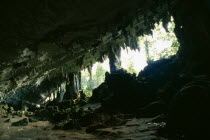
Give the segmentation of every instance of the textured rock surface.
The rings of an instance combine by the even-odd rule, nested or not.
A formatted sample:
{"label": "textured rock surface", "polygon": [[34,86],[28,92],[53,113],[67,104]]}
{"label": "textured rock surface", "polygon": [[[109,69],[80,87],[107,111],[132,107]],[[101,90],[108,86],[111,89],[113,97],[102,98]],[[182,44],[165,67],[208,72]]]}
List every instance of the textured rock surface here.
{"label": "textured rock surface", "polygon": [[[31,1],[22,0],[24,1],[12,3],[8,1],[2,3],[0,7],[1,11],[0,38],[0,71],[1,75],[0,80],[0,97],[10,104],[20,104],[21,99],[34,105],[45,102],[40,100],[40,95],[44,101],[50,94],[60,92],[65,92],[66,74],[73,72],[77,72],[82,68],[90,66],[96,61],[103,61],[105,55],[108,55],[110,51],[110,45],[114,50],[114,46],[131,46],[134,50],[137,46],[137,35],[141,35],[144,33],[150,33],[155,23],[163,19],[166,21],[170,14],[166,14],[170,4],[163,1],[141,0],[124,1],[118,0],[98,1],[94,0],[90,1],[77,1],[73,0],[65,1],[48,1],[50,0],[40,1],[37,0]],[[42,90],[46,82],[49,88]],[[27,99],[29,94],[33,99]]]}

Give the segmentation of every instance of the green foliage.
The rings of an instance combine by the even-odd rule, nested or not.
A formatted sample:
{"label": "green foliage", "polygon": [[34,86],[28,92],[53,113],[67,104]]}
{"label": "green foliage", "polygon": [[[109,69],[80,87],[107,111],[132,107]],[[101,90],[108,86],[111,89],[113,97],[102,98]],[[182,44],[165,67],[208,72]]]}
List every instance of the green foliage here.
{"label": "green foliage", "polygon": [[104,67],[103,67],[101,63],[97,63],[96,65],[96,69],[94,73],[92,73],[92,78],[90,78],[90,72],[89,74],[88,70],[83,70],[82,73],[82,80],[81,78],[82,83],[80,84],[82,84],[82,88],[84,92],[88,97],[92,96],[92,90],[96,88],[103,82],[104,82],[105,78],[105,75],[106,71]]}
{"label": "green foliage", "polygon": [[96,87],[102,83],[103,81],[104,83],[106,70],[103,68],[103,66],[99,64],[96,70],[96,74],[94,75],[94,79],[96,79],[94,85],[94,87]]}
{"label": "green foliage", "polygon": [[128,59],[124,60],[127,65],[128,66],[124,69],[128,70],[126,71],[130,73],[134,73],[138,74],[138,71],[135,70],[134,67],[135,64],[133,60],[133,56],[131,54]]}
{"label": "green foliage", "polygon": [[144,67],[154,61],[162,59],[169,58],[177,53],[180,44],[179,43],[173,31],[174,31],[175,25],[172,21],[168,25],[168,32],[164,29],[162,24],[160,21],[160,24],[156,24],[154,29],[153,31],[153,35],[146,35],[139,37],[139,41],[140,53],[136,51],[134,53],[132,50],[126,49],[128,51],[123,50],[121,56],[122,56],[121,61],[122,59],[122,67],[128,71],[130,73],[139,73],[141,69],[143,71]]}
{"label": "green foliage", "polygon": [[144,36],[139,37],[139,42],[140,46],[142,49],[144,48],[146,56],[147,56],[147,61],[148,63],[152,61],[160,60],[161,59],[168,58],[176,54],[180,45],[173,31],[174,31],[175,25],[172,21],[168,24],[168,28],[169,32],[166,32],[164,28],[161,26],[163,26],[161,21],[160,24],[157,24],[155,25],[155,29],[153,31],[153,36],[146,35]]}
{"label": "green foliage", "polygon": [[133,61],[129,61],[131,62],[129,63],[127,71],[130,73],[136,73],[137,75],[137,72],[134,68],[134,62]]}

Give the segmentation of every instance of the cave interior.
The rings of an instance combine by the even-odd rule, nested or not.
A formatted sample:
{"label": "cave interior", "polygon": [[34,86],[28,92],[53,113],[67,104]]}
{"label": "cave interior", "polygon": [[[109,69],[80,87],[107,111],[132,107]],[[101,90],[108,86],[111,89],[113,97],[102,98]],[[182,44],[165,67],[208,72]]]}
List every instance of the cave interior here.
{"label": "cave interior", "polygon": [[[33,140],[48,139],[52,140],[67,139],[120,139],[157,140],[205,139],[210,137],[210,61],[210,26],[210,4],[209,0],[192,1],[188,0],[108,0],[104,1],[100,0],[63,0],[59,1],[51,0],[23,0],[19,1],[3,1],[0,6],[0,98],[0,140],[23,140],[28,139]],[[150,63],[138,75],[130,74],[121,68],[120,55],[121,49],[129,46],[131,50],[138,50],[138,36],[151,35],[156,23],[162,22],[164,30],[168,31],[167,25],[171,20],[172,16],[175,24],[174,32],[180,44],[178,54],[168,59],[163,59]],[[105,74],[105,81],[94,90],[92,97],[86,97],[81,88],[81,70],[88,68],[90,75],[93,64],[97,62],[103,62],[108,56],[110,71]]]}

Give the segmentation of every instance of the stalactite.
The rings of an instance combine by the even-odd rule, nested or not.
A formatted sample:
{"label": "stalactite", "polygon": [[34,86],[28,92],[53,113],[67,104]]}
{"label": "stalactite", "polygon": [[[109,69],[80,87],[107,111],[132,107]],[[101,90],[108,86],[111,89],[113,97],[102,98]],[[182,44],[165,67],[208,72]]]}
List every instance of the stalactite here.
{"label": "stalactite", "polygon": [[144,43],[145,45],[145,49],[147,62],[148,64],[150,62],[150,58],[149,47],[149,41],[147,39]]}
{"label": "stalactite", "polygon": [[134,37],[132,37],[130,45],[131,49],[135,49],[133,50],[139,49],[138,44],[138,39],[135,35]]}
{"label": "stalactite", "polygon": [[89,81],[91,89],[92,87],[92,65],[88,67],[88,71],[90,76]]}
{"label": "stalactite", "polygon": [[65,100],[69,100],[76,99],[79,97],[79,89],[80,85],[79,78],[79,74],[77,73],[70,73],[69,72],[68,77],[66,80],[66,91],[64,97]]}
{"label": "stalactite", "polygon": [[66,82],[62,82],[64,83],[60,83],[62,84],[60,85],[55,93],[56,93],[56,100],[57,102],[61,102],[63,99],[63,97],[66,92]]}
{"label": "stalactite", "polygon": [[78,74],[79,82],[79,90],[81,90],[82,89],[81,84],[81,79],[82,75],[81,74],[81,70]]}
{"label": "stalactite", "polygon": [[88,67],[88,71],[90,75],[90,81],[92,81],[92,65]]}
{"label": "stalactite", "polygon": [[163,24],[162,24],[164,29],[165,29],[166,32],[169,32],[168,28],[168,24],[170,21],[170,17],[172,17],[168,14],[166,14],[162,20]]}

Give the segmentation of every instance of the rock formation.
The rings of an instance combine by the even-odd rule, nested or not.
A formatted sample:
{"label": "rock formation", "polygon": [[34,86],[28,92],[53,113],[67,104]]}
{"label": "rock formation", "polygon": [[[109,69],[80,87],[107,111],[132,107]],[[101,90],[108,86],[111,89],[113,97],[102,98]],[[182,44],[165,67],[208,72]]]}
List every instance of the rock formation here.
{"label": "rock formation", "polygon": [[[210,22],[209,18],[210,12],[210,2],[207,0],[193,1],[187,0],[134,0],[125,1],[119,0],[108,0],[104,1],[100,0],[70,0],[66,1],[38,0],[24,0],[15,2],[7,1],[2,2],[0,6],[0,91],[0,114],[9,118],[13,115],[24,115],[26,105],[41,120],[47,119],[54,123],[63,123],[55,125],[59,128],[80,128],[84,126],[88,127],[87,131],[92,132],[99,128],[111,127],[113,120],[120,123],[115,125],[123,124],[122,117],[112,117],[118,113],[133,113],[137,117],[149,117],[163,113],[166,115],[166,128],[161,131],[168,137],[174,131],[180,136],[184,135],[186,139],[198,138],[209,134],[209,129],[204,129],[209,126],[209,113],[208,109],[209,103],[209,77],[210,65],[209,61],[210,43]],[[132,49],[138,49],[137,37],[146,34],[151,34],[155,23],[162,21],[164,29],[167,31],[167,25],[171,18],[172,15],[176,26],[174,31],[180,44],[180,48],[178,54],[170,59],[158,61],[150,64],[137,77],[121,70],[120,53],[121,48],[129,47]],[[109,57],[111,74],[106,75],[106,79],[104,83],[95,90],[91,101],[97,101],[102,102],[102,107],[95,111],[90,109],[85,111],[83,109],[77,110],[79,106],[87,103],[86,99],[81,91],[81,75],[80,71],[85,68],[89,68],[96,62],[100,62],[104,61],[105,57]],[[25,119],[24,124],[28,125],[28,119]],[[90,122],[83,121],[90,118]],[[190,135],[194,133],[198,131],[197,135]],[[67,122],[61,122],[61,120],[67,120]]]}

